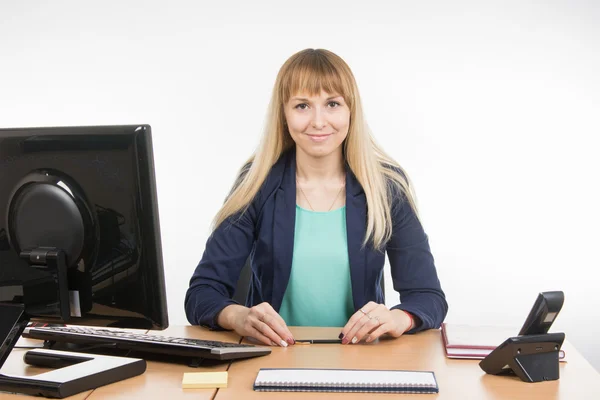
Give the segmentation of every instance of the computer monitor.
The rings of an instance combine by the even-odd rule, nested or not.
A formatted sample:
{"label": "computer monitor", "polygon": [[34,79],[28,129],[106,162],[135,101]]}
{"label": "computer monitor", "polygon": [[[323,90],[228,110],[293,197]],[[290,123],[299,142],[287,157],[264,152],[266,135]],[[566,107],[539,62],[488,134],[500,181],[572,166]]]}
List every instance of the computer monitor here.
{"label": "computer monitor", "polygon": [[[150,125],[129,125],[124,126],[64,127],[0,129],[0,368],[29,321],[126,328],[165,329],[168,321]],[[39,364],[69,364],[56,371],[25,377],[0,374],[0,391],[6,391],[61,398],[144,373],[147,363],[142,359],[59,351],[51,349],[35,349],[27,352],[23,360]]]}
{"label": "computer monitor", "polygon": [[126,328],[163,329],[168,326],[168,319],[155,180],[151,129],[149,125],[59,127],[0,129],[0,304],[24,304],[25,313],[34,321]]}

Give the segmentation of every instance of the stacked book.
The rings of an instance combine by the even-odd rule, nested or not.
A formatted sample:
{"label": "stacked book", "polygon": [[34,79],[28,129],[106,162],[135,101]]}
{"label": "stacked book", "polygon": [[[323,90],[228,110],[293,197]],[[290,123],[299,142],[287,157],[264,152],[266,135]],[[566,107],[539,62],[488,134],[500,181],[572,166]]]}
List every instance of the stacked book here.
{"label": "stacked book", "polygon": [[[476,359],[483,359],[508,338],[518,336],[518,329],[492,326],[483,326],[443,323],[441,327],[442,338],[446,353],[447,358]],[[565,361],[565,354],[563,350],[559,350],[559,361]]]}

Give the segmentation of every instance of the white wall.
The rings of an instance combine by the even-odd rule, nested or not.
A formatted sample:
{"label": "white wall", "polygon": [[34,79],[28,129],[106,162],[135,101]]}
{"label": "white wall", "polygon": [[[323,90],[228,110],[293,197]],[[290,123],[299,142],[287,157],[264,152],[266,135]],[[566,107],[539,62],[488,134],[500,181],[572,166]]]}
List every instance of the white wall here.
{"label": "white wall", "polygon": [[598,139],[600,117],[600,6],[595,1],[515,2],[404,1],[280,2],[104,1],[0,2],[0,123],[1,127],[149,123],[153,128],[170,318],[172,324],[186,324],[182,302],[188,281],[201,256],[211,220],[232,183],[236,171],[258,141],[272,84],[280,66],[292,53],[307,47],[324,47],[341,55],[354,70],[361,90],[368,120],[378,140],[408,171],[415,183],[422,215],[450,307],[448,322],[520,326],[539,291],[564,290],[567,302],[554,325],[600,370],[598,268],[600,212]]}

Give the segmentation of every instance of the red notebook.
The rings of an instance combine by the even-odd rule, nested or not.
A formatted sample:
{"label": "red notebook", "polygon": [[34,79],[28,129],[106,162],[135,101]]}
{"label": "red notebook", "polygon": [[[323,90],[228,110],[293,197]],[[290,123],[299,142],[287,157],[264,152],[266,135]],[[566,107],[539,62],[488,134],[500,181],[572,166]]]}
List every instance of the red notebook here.
{"label": "red notebook", "polygon": [[[511,328],[491,326],[482,326],[442,323],[441,331],[447,358],[477,359],[483,359],[500,344],[504,342],[507,338],[517,336],[518,330]],[[563,350],[559,350],[559,361],[565,361],[565,354]]]}

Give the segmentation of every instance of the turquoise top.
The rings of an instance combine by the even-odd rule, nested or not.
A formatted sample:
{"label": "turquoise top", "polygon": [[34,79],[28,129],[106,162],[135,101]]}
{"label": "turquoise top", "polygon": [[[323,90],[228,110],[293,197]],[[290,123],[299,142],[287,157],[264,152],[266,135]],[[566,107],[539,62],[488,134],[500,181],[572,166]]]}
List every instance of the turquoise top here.
{"label": "turquoise top", "polygon": [[293,253],[291,273],[279,313],[288,326],[323,326],[343,327],[354,312],[347,243],[345,206],[329,212],[315,212],[296,206],[296,216]]}

